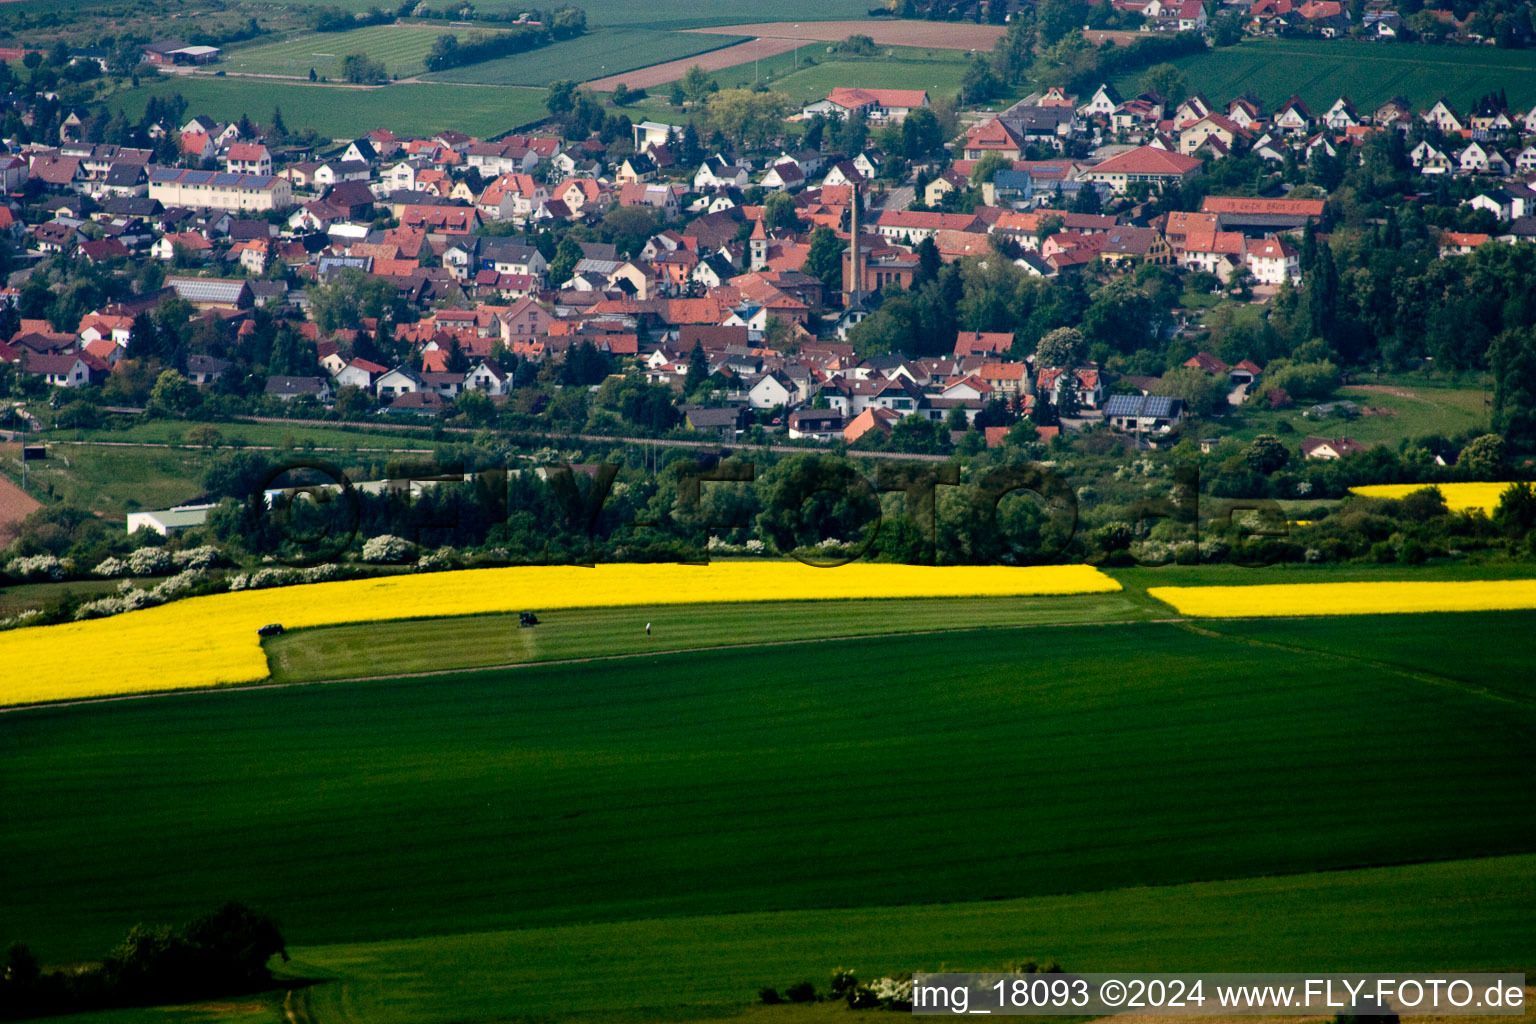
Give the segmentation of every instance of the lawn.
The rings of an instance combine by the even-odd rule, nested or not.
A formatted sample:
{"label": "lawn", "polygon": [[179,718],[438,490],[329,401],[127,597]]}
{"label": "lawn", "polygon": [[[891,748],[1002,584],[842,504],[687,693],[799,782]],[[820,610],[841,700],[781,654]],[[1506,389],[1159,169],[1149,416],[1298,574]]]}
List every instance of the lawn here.
{"label": "lawn", "polygon": [[[425,71],[424,61],[436,38],[450,30],[445,26],[395,24],[372,26],[339,33],[308,33],[275,42],[257,41],[252,45],[226,50],[218,68],[226,71],[304,77],[313,69],[320,76],[340,80],[343,58],[352,54],[362,54],[382,62],[390,75],[404,77]],[[459,29],[460,36],[469,34]]]}
{"label": "lawn", "polygon": [[[809,52],[815,54],[822,63],[793,70],[794,53],[781,55],[772,60],[774,77],[768,83],[774,91],[787,94],[798,106],[824,98],[836,87],[843,86],[868,88],[923,89],[928,91],[931,99],[958,94],[969,60],[969,56],[961,51],[887,47],[889,55],[865,59],[838,59],[826,54],[821,45],[811,45],[800,50],[800,63]],[[752,84],[753,65],[745,64],[736,68],[719,71],[712,76],[724,87]]]}
{"label": "lawn", "polygon": [[[1270,410],[1260,395],[1250,399],[1238,415],[1229,415],[1226,422],[1233,429],[1213,432],[1218,436],[1232,435],[1246,441],[1261,433],[1279,433],[1287,443],[1299,443],[1304,436],[1346,436],[1366,444],[1389,443],[1432,435],[1451,437],[1471,431],[1480,432],[1488,430],[1487,391],[1473,387],[1443,387],[1420,384],[1349,386],[1339,389],[1328,401],[1351,401],[1368,411],[1349,419],[1337,415],[1315,419],[1302,414],[1313,402],[1298,402],[1292,409]],[[1289,424],[1289,433],[1281,424]]]}
{"label": "lawn", "polygon": [[619,73],[732,45],[742,41],[744,37],[655,30],[651,28],[625,26],[616,28],[598,28],[580,37],[519,54],[428,75],[426,80],[484,85],[546,86],[562,78],[581,80]]}
{"label": "lawn", "polygon": [[274,108],[281,108],[286,125],[295,131],[310,127],[326,138],[353,138],[380,126],[402,134],[427,135],[450,128],[483,138],[498,135],[547,116],[544,89],[468,87],[437,84],[397,84],[375,88],[354,88],[238,77],[176,76],[152,80],[149,84],[115,94],[109,102],[138,119],[152,95],[169,96],[178,92],[187,100],[191,111],[230,121],[245,115],[262,124],[268,120]]}
{"label": "lawn", "polygon": [[[1535,686],[1511,671],[1496,702],[1462,674],[1530,662],[1535,613],[1417,617],[1420,634],[1438,639],[1407,672],[1388,668],[1402,637],[1364,620],[1291,623],[1283,647],[1172,624],[1001,629],[686,653],[416,679],[204,694],[0,715],[0,803],[9,809],[0,849],[10,880],[0,892],[0,919],[49,959],[99,953],[133,921],[176,921],[233,896],[277,915],[297,947],[589,922],[993,900],[1536,851],[1536,824],[1523,810],[1536,775],[1529,738],[1536,723]],[[1456,958],[1507,962],[1529,947],[1530,914],[1509,925],[1507,900],[1468,915]],[[1433,901],[1396,900],[1381,911],[1434,916]],[[1033,941],[1010,945],[1016,956],[1057,954]],[[928,951],[969,948],[935,933]],[[1438,933],[1415,948],[1438,958]],[[1497,937],[1524,927],[1522,948]],[[1395,930],[1367,914],[1382,937]]]}
{"label": "lawn", "polygon": [[[1481,95],[1505,89],[1513,107],[1524,111],[1536,102],[1536,56],[1529,51],[1407,43],[1377,43],[1336,40],[1246,40],[1237,45],[1173,61],[1187,74],[1189,90],[1225,100],[1251,91],[1272,109],[1295,92],[1320,116],[1342,94],[1348,94],[1362,113],[1397,95],[1406,96],[1417,110],[1429,107],[1442,95],[1463,112]],[[1138,91],[1139,71],[1115,82],[1127,96]]]}
{"label": "lawn", "polygon": [[187,502],[202,493],[200,481],[211,457],[205,452],[189,450],[55,446],[46,462],[33,464],[29,469],[30,488],[51,498],[84,506],[98,513],[120,517],[126,511],[140,509],[160,509]]}

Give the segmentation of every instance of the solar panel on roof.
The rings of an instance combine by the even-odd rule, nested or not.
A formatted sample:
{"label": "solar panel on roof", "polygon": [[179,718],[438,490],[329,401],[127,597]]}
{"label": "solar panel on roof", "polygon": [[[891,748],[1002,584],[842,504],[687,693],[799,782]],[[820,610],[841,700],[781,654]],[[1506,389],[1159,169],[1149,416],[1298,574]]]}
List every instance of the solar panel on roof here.
{"label": "solar panel on roof", "polygon": [[182,179],[183,183],[192,184],[207,184],[214,176],[214,172],[205,171],[189,170],[184,175]]}
{"label": "solar panel on roof", "polygon": [[242,176],[238,173],[220,172],[216,172],[209,183],[223,187],[235,185],[239,183]]}

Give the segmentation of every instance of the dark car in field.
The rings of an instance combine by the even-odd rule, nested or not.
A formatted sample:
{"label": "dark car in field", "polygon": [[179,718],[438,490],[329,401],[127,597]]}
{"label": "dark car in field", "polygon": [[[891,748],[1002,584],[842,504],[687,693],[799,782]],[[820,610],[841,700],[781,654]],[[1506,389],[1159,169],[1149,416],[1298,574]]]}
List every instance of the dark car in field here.
{"label": "dark car in field", "polygon": [[280,624],[274,623],[263,626],[258,629],[258,635],[265,638],[273,636],[280,635],[284,632],[284,627]]}

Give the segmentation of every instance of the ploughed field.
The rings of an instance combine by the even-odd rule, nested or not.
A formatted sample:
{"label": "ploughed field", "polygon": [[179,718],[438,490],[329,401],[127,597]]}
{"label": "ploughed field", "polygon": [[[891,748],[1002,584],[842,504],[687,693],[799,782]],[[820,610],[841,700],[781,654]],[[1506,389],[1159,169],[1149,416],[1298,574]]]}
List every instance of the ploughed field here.
{"label": "ploughed field", "polygon": [[[50,962],[101,954],[133,923],[182,920],[232,897],[277,916],[295,947],[556,926],[778,911],[874,914],[874,908],[1018,898],[1536,852],[1529,796],[1536,781],[1536,684],[1530,678],[1536,612],[1509,612],[1251,622],[1157,622],[1103,594],[1033,600],[1099,607],[1098,624],[1007,626],[799,642],[793,629],[765,644],[763,611],[746,605],[708,623],[725,648],[627,655],[604,635],[644,624],[572,612],[594,653],[617,657],[427,677],[179,695],[91,706],[25,709],[0,715],[1,863],[0,922]],[[1428,934],[1417,955],[1461,949],[1456,966],[1516,964],[1533,945],[1531,859],[1516,860],[1497,906],[1522,915],[1495,927],[1493,901],[1463,907],[1470,937],[1442,947]],[[986,601],[882,602],[887,621],[911,631],[960,625]],[[1372,906],[1383,934],[1429,911],[1395,888]],[[656,638],[687,628],[695,609],[678,605],[656,615]],[[549,612],[529,643],[559,636],[562,612]],[[369,642],[344,627],[333,632],[340,652]],[[804,977],[833,968],[809,952]],[[394,670],[388,646],[376,651],[377,672]],[[687,955],[708,975],[708,944]],[[315,955],[344,975],[346,957]],[[1314,943],[1327,924],[1305,925]]]}

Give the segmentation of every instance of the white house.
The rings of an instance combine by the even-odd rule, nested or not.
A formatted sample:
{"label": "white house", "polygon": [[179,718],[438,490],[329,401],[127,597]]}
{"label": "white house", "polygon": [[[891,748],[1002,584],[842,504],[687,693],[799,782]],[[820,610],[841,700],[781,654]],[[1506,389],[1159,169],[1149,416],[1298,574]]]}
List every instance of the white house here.
{"label": "white house", "polygon": [[407,367],[402,366],[391,370],[378,377],[374,385],[376,393],[380,398],[389,398],[426,389],[426,383],[421,375]]}
{"label": "white house", "polygon": [[1281,238],[1270,238],[1246,243],[1246,262],[1254,278],[1262,284],[1278,285],[1286,281],[1296,281],[1300,278],[1298,253],[1293,245]]}
{"label": "white house", "polygon": [[794,392],[787,382],[774,373],[764,374],[747,392],[747,402],[752,409],[768,409],[789,405],[795,396]]}
{"label": "white house", "polygon": [[487,361],[481,361],[465,375],[464,386],[466,390],[477,390],[493,396],[507,394],[512,386],[512,378]]}

